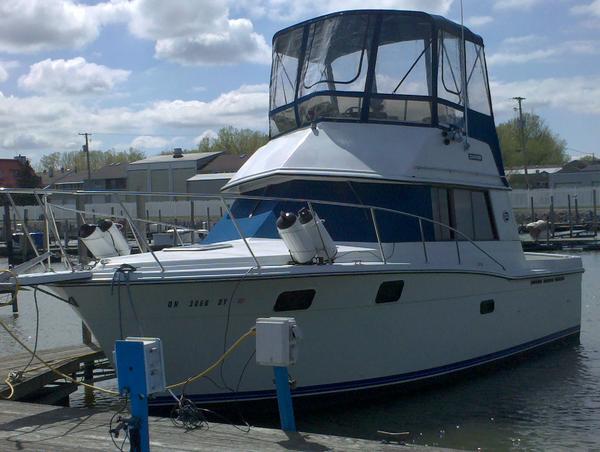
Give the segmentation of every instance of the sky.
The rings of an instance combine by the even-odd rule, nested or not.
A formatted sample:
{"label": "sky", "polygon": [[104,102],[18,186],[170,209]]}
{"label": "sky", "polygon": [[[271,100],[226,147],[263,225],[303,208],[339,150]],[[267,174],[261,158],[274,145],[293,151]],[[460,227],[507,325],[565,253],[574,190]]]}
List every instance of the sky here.
{"label": "sky", "polygon": [[[82,132],[92,133],[91,149],[126,149],[132,146],[150,155],[176,147],[192,148],[204,136],[213,136],[219,128],[229,125],[267,131],[268,90],[271,37],[277,30],[318,15],[343,9],[374,8],[421,10],[460,21],[459,0],[306,0],[293,2],[284,0],[1,0],[0,5],[0,158],[10,158],[21,153],[36,163],[44,153],[82,149]],[[552,129],[568,142],[568,151],[574,159],[591,152],[600,155],[597,133],[600,126],[600,0],[464,0],[465,25],[484,38],[496,123],[515,117],[515,96],[525,97],[524,110],[541,115]]]}

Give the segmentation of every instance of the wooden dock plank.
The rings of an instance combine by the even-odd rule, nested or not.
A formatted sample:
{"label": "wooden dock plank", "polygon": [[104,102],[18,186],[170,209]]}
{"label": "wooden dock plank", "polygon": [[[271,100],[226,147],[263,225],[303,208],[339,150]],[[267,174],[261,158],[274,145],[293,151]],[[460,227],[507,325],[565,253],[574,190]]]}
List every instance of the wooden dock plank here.
{"label": "wooden dock plank", "polygon": [[[71,374],[79,370],[82,363],[104,358],[104,354],[96,345],[78,345],[80,346],[63,347],[40,351],[39,356],[65,374]],[[13,399],[18,400],[38,390],[60,378],[34,358],[30,367],[33,371],[24,373],[22,381],[13,385],[15,391]],[[7,397],[10,391],[4,381],[11,371],[21,371],[29,361],[31,355],[27,353],[22,353],[0,358],[0,396]]]}
{"label": "wooden dock plank", "polygon": [[[417,446],[406,446],[359,439],[307,433],[286,433],[279,430],[252,427],[248,433],[244,433],[230,425],[220,424],[210,424],[208,429],[188,431],[173,426],[169,418],[150,417],[151,450],[155,451],[262,451],[266,452],[289,450],[316,451],[415,451],[450,450]],[[22,451],[44,450],[65,451],[101,451],[114,450],[114,446],[108,433],[110,418],[114,412],[81,408],[55,407],[18,402],[0,401],[0,450],[5,451],[17,450]]]}

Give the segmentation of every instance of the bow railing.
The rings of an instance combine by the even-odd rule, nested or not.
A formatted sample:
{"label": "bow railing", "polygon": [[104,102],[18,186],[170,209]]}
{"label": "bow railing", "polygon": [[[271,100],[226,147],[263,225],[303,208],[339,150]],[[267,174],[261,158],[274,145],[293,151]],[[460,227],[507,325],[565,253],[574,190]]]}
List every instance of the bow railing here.
{"label": "bow railing", "polygon": [[[464,264],[459,242],[468,243],[479,253],[505,272],[505,266],[466,234],[447,224],[419,215],[399,210],[372,205],[322,200],[318,199],[234,194],[160,193],[156,192],[104,190],[100,191],[86,190],[22,189],[0,188],[0,198],[4,197],[6,201],[5,205],[13,208],[17,220],[21,222],[25,236],[37,257],[39,252],[31,237],[27,222],[20,214],[13,195],[29,195],[42,210],[46,249],[50,251],[50,236],[52,235],[63,259],[68,267],[74,270],[67,254],[66,245],[62,246],[55,210],[69,211],[76,216],[79,223],[85,222],[86,218],[100,216],[124,219],[140,252],[149,252],[164,273],[165,268],[159,257],[152,248],[145,231],[147,225],[151,224],[172,228],[174,236],[181,245],[184,243],[179,232],[180,224],[153,220],[146,213],[146,218],[136,217],[130,211],[123,200],[126,197],[135,200],[136,211],[144,211],[139,204],[146,198],[171,200],[176,199],[186,199],[192,201],[216,201],[221,205],[220,213],[230,218],[236,231],[252,258],[256,267],[260,269],[261,265],[258,257],[241,226],[238,218],[232,212],[231,203],[238,200],[272,201],[302,203],[307,206],[315,219],[316,206],[334,206],[358,209],[368,212],[376,239],[381,262],[385,264],[391,263],[384,251],[384,243],[394,243],[383,241],[376,213],[386,213],[413,219],[417,222],[419,236],[425,263],[429,263],[430,257],[429,248],[432,242],[426,239],[423,224],[430,224],[448,231],[448,235],[455,244],[456,255],[458,264]],[[76,202],[75,208],[53,203],[52,197],[63,197],[73,196],[81,201],[94,196],[112,196],[120,208],[116,212],[113,206],[110,212],[90,211],[85,209],[83,202]]]}

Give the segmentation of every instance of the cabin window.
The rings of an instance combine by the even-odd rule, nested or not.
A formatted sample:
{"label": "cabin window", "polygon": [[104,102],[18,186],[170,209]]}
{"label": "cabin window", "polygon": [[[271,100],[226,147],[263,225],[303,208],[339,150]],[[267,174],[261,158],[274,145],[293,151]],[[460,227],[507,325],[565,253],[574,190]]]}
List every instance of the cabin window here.
{"label": "cabin window", "polygon": [[271,76],[271,110],[290,104],[295,100],[296,84],[298,67],[299,55],[301,48],[303,33],[303,29],[296,29],[276,40],[273,47],[273,66]]}
{"label": "cabin window", "polygon": [[[453,189],[452,194],[455,228],[471,240],[482,241],[494,240],[496,236],[492,219],[491,211],[487,197],[486,192],[457,189]],[[457,240],[467,240],[464,236],[458,234]]]}
{"label": "cabin window", "polygon": [[280,134],[296,128],[296,120],[294,108],[290,106],[290,108],[283,110],[271,115],[270,120],[270,131],[272,138]]}
{"label": "cabin window", "polygon": [[491,115],[491,109],[489,101],[489,96],[487,75],[483,47],[471,42],[465,42],[466,51],[467,84],[468,88],[468,104],[470,109],[477,111],[486,115]]}
{"label": "cabin window", "polygon": [[376,298],[376,303],[386,303],[395,302],[399,301],[403,291],[404,285],[404,281],[400,280],[396,281],[388,281],[381,284],[378,291]]}
{"label": "cabin window", "polygon": [[452,231],[443,225],[451,225],[449,193],[448,189],[444,188],[438,188],[434,187],[432,190],[432,211],[433,215],[432,219],[436,222],[442,224],[434,224],[434,236],[436,241],[452,240],[453,236]]}
{"label": "cabin window", "polygon": [[438,43],[439,49],[438,56],[438,97],[449,101],[462,106],[462,85],[463,83],[461,73],[461,50],[460,52],[461,42],[460,37],[442,30],[439,34],[439,39]]}
{"label": "cabin window", "polygon": [[461,232],[464,236],[440,225],[434,225],[435,241],[452,240],[466,240],[465,235],[468,239],[482,241],[493,240],[497,238],[487,192],[470,190],[432,187],[432,219],[437,222],[451,227]]}
{"label": "cabin window", "polygon": [[284,311],[305,310],[310,307],[316,293],[315,289],[308,289],[306,290],[288,291],[280,294],[277,299],[273,309],[277,312]]}
{"label": "cabin window", "polygon": [[309,32],[301,85],[299,91],[299,97],[318,91],[364,91],[368,64],[367,48],[370,44],[370,21],[374,19],[370,16],[354,15],[340,16],[314,23],[309,28]]}
{"label": "cabin window", "polygon": [[431,102],[423,100],[391,98],[377,95],[398,95],[431,96],[431,26],[427,23],[416,23],[412,20],[401,16],[388,16],[383,18],[373,81],[371,88],[372,95],[370,103],[369,117],[374,120],[383,121],[422,123],[431,123]]}

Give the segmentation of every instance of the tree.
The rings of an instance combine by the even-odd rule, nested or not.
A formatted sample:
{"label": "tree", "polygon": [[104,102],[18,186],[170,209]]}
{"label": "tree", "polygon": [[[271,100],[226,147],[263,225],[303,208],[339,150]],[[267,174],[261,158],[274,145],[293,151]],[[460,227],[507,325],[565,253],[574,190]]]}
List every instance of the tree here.
{"label": "tree", "polygon": [[[41,158],[38,166],[38,170],[57,170],[62,168],[80,171],[87,171],[87,162],[85,153],[81,151],[68,151],[62,153],[56,152],[45,155]],[[136,149],[131,147],[127,150],[123,151],[117,151],[113,149],[105,151],[94,150],[90,151],[90,169],[94,171],[109,164],[116,163],[126,163],[136,161],[145,158],[145,153]]]}
{"label": "tree", "polygon": [[[229,126],[220,129],[214,138],[208,137],[204,137],[199,143],[196,149],[187,150],[183,150],[184,153],[201,152],[220,152],[237,155],[250,154],[254,153],[257,149],[267,143],[269,139],[268,134],[262,132],[249,129],[239,129]],[[166,151],[161,154],[170,154],[172,151]]]}
{"label": "tree", "polygon": [[[521,140],[519,119],[515,118],[496,126],[504,162],[506,167],[522,167],[525,162],[528,166],[547,165],[562,165],[569,160],[566,151],[566,141],[557,134],[551,131],[545,122],[540,116],[530,113],[524,113],[525,155],[521,149]],[[523,160],[526,155],[527,161]]]}

